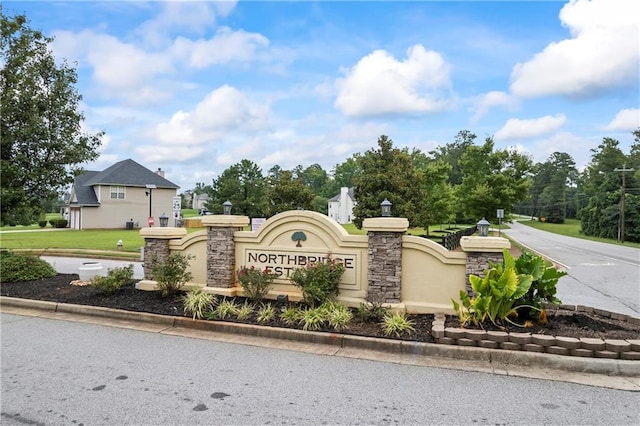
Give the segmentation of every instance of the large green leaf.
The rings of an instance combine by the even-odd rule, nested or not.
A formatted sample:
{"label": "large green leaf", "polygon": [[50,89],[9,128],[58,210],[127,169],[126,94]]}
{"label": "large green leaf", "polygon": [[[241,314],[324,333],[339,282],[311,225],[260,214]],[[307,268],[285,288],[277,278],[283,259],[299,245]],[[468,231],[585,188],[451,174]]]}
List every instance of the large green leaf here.
{"label": "large green leaf", "polygon": [[517,276],[517,288],[513,294],[511,299],[518,299],[522,297],[527,293],[533,282],[533,277],[528,274],[521,274]]}
{"label": "large green leaf", "polygon": [[518,284],[518,278],[514,268],[510,267],[511,268],[506,268],[502,274],[495,283],[494,288],[497,290],[492,293],[495,295],[500,295],[500,297],[511,298],[516,291]]}

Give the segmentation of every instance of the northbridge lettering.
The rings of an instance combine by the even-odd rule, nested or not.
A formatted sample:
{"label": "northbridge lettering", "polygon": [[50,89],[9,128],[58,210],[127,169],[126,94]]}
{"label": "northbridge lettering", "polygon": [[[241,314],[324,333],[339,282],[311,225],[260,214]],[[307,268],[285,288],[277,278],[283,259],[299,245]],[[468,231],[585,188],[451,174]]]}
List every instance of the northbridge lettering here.
{"label": "northbridge lettering", "polygon": [[[270,272],[287,276],[296,268],[316,263],[321,263],[327,261],[327,255],[305,254],[266,253],[264,252],[247,252],[247,264],[262,264]],[[355,258],[342,255],[340,256],[332,255],[331,258],[344,265],[346,269],[355,269]]]}

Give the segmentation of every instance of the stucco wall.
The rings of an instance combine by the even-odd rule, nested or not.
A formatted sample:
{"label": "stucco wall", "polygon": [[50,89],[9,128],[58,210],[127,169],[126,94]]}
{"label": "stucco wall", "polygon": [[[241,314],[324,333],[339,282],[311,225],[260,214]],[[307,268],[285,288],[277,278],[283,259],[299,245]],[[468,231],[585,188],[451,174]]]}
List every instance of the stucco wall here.
{"label": "stucco wall", "polygon": [[[272,287],[269,295],[271,299],[285,293],[292,300],[301,300],[301,295],[298,289],[289,282],[288,275],[295,268],[329,255],[342,260],[347,267],[342,279],[338,301],[355,308],[368,299],[372,274],[379,273],[368,260],[372,249],[378,258],[375,262],[385,262],[386,249],[369,245],[369,236],[348,234],[342,226],[327,216],[309,211],[288,211],[268,219],[258,231],[238,231],[235,225],[243,217],[233,216],[207,216],[204,225],[229,229],[235,254],[228,255],[236,268],[243,266],[253,266],[281,274]],[[403,234],[408,222],[400,218],[374,218],[365,220],[365,227],[370,235],[398,234],[401,244],[401,255],[400,264],[394,266],[388,277],[379,277],[378,281],[388,281],[390,286],[397,286],[396,280],[400,277],[399,299],[387,300],[394,308],[413,313],[453,313],[451,299],[458,300],[460,291],[465,289],[466,273],[469,261],[467,254],[463,251],[449,251],[431,240]],[[184,236],[176,231],[187,232],[182,228],[175,228],[175,237],[169,244],[170,251],[192,255],[191,268],[193,278],[189,286],[203,287],[208,292],[232,296],[244,294],[238,282],[229,287],[207,286],[207,249],[211,235],[206,231],[200,231]],[[466,237],[463,246],[472,254],[495,251],[509,245],[509,241],[501,238]],[[146,228],[140,231],[143,236],[169,238],[172,230],[165,228]],[[145,281],[140,288],[153,289],[153,281]]]}
{"label": "stucco wall", "polygon": [[[98,198],[100,203],[100,207],[82,207],[80,220],[82,229],[124,229],[127,221],[131,219],[141,227],[146,227],[149,210],[149,197],[145,195],[147,188],[126,187],[125,199],[110,200],[110,186],[99,186]],[[155,219],[155,226],[159,226],[159,216],[165,213],[169,218],[169,225],[173,225],[172,208],[172,200],[177,194],[177,189],[153,189],[152,194],[152,214]]]}
{"label": "stucco wall", "polygon": [[465,289],[466,254],[462,252],[451,252],[440,245],[425,238],[404,235],[403,239],[401,297],[407,311],[419,313],[431,313],[438,312],[453,313],[451,299],[459,300],[459,291]]}

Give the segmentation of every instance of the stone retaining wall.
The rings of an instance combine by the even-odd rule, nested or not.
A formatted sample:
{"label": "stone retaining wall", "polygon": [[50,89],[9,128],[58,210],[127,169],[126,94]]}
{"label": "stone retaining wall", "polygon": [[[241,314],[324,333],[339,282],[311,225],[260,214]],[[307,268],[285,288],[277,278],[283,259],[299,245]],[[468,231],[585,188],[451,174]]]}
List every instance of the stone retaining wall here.
{"label": "stone retaining wall", "polygon": [[[432,326],[432,335],[438,344],[479,347],[491,349],[501,349],[534,352],[570,356],[631,360],[640,360],[640,338],[623,340],[619,339],[577,338],[527,333],[521,333],[445,327],[445,314],[437,314]],[[640,318],[633,317],[600,309],[578,305],[562,305],[548,309],[561,309],[578,312],[593,312],[605,317],[614,318],[634,324],[640,324]]]}

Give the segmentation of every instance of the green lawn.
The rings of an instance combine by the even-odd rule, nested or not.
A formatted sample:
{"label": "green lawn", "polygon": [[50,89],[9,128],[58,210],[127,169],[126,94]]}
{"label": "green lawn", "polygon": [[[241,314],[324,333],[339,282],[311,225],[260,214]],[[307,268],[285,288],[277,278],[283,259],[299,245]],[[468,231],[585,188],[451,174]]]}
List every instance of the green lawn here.
{"label": "green lawn", "polygon": [[117,250],[117,242],[122,239],[123,245],[121,252],[138,252],[144,244],[144,240],[140,235],[139,230],[77,230],[64,229],[60,230],[25,232],[0,232],[0,247],[4,249],[70,249],[93,250]]}
{"label": "green lawn", "polygon": [[[581,222],[577,219],[566,219],[564,224],[557,224],[530,220],[520,221],[518,222],[533,228],[550,232],[561,235],[601,242],[612,244],[623,245],[623,244],[615,240],[595,237],[586,236],[581,233]],[[626,242],[625,241],[624,246],[640,248],[640,243]]]}

